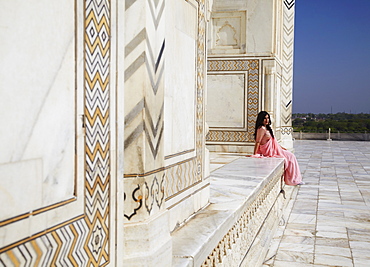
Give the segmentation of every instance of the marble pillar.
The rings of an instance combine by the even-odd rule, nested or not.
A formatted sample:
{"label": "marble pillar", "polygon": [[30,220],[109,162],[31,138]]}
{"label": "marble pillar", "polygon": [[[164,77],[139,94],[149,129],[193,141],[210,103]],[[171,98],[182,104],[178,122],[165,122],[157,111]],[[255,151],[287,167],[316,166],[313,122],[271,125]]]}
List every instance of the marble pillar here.
{"label": "marble pillar", "polygon": [[121,233],[117,236],[115,230],[117,225],[124,223],[115,215],[120,208],[116,206],[117,187],[117,179],[117,163],[120,159],[116,152],[117,132],[115,125],[118,107],[110,104],[116,100],[115,85],[111,91],[111,83],[116,81],[118,54],[117,43],[111,46],[112,42],[119,42],[116,33],[118,9],[123,8],[117,2],[108,0],[64,1],[16,1],[2,1],[0,12],[0,111],[1,115],[0,154],[0,261],[2,266],[101,266],[116,265],[116,246],[122,244]]}
{"label": "marble pillar", "polygon": [[165,265],[171,265],[171,257],[164,252],[171,250],[171,242],[168,223],[168,215],[164,207],[164,184],[165,180],[164,165],[164,143],[163,139],[164,123],[164,73],[165,67],[164,63],[165,45],[165,1],[149,1],[139,0],[126,2],[125,11],[125,89],[124,97],[125,101],[125,120],[124,163],[124,206],[125,218],[124,233],[125,237],[124,256],[124,263],[133,266],[144,266],[151,263],[155,265],[161,262]]}
{"label": "marble pillar", "polygon": [[292,116],[293,85],[293,63],[294,41],[294,19],[295,13],[294,9],[295,1],[284,1],[282,8],[282,18],[281,18],[283,26],[282,33],[282,48],[283,54],[280,58],[282,63],[282,72],[281,95],[281,100],[280,104],[281,112],[281,145],[285,147],[290,150],[294,150],[293,143],[293,132],[291,116]]}
{"label": "marble pillar", "polygon": [[171,266],[172,253],[171,231],[182,224],[193,214],[209,203],[209,180],[206,176],[205,157],[204,87],[206,74],[205,41],[206,2],[202,0],[145,1],[138,0],[126,2],[125,63],[125,141],[124,149],[125,215],[124,231],[125,235],[125,263],[129,265],[142,266],[148,265],[157,266]]}

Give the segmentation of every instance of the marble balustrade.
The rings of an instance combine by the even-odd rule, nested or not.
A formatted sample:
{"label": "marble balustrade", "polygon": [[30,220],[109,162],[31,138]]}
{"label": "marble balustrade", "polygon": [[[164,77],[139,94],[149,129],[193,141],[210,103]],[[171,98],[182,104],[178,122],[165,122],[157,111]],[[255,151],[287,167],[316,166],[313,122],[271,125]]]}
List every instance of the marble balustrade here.
{"label": "marble balustrade", "polygon": [[[172,236],[173,242],[173,266],[238,266],[242,264],[246,266],[259,266],[267,250],[270,239],[278,224],[286,201],[280,193],[282,186],[281,179],[283,171],[283,160],[274,158],[265,159],[241,158],[211,173],[210,198],[210,205],[206,208],[199,212],[182,227],[173,232]],[[293,187],[288,187],[289,193]]]}

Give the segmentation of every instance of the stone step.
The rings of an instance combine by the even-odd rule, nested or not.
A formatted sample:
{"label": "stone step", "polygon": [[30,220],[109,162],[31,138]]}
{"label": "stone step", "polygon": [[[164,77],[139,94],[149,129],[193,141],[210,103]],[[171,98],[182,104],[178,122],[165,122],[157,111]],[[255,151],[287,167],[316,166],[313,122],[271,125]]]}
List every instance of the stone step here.
{"label": "stone step", "polygon": [[[181,227],[172,233],[173,249],[173,266],[229,266],[237,266],[242,263],[248,251],[253,251],[252,246],[266,219],[272,210],[274,211],[273,217],[278,217],[284,205],[276,206],[277,200],[281,195],[282,183],[281,177],[283,173],[284,163],[283,159],[275,158],[249,158],[245,157],[236,160],[222,167],[211,173],[211,189],[210,203],[207,207],[198,212]],[[267,240],[259,240],[263,243]],[[265,253],[268,247],[267,243]]]}

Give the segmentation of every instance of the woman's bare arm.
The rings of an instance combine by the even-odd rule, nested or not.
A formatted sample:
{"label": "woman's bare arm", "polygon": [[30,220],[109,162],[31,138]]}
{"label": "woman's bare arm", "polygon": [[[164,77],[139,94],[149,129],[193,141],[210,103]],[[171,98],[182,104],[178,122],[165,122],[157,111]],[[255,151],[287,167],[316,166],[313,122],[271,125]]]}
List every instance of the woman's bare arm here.
{"label": "woman's bare arm", "polygon": [[256,155],[258,151],[260,144],[261,141],[266,132],[266,128],[264,127],[260,127],[257,131],[257,135],[256,137],[254,151],[254,155]]}

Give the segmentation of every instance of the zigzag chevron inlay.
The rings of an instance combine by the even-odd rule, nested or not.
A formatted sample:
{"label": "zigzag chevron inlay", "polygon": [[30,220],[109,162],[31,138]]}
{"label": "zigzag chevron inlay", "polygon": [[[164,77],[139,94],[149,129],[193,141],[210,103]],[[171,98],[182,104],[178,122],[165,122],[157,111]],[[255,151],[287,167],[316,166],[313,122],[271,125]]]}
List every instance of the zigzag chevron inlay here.
{"label": "zigzag chevron inlay", "polygon": [[65,227],[63,227],[25,243],[5,252],[0,255],[0,262],[5,266],[87,266],[88,261],[88,257],[84,248],[84,239],[85,241],[89,230],[84,220],[79,220]]}
{"label": "zigzag chevron inlay", "polygon": [[109,234],[110,196],[110,165],[109,152],[110,148],[109,125],[109,82],[110,74],[109,70],[110,60],[110,4],[109,0],[85,0],[85,7],[84,39],[85,59],[84,65],[85,93],[85,121],[86,131],[85,148],[86,152],[85,195],[85,215],[83,219],[79,217],[71,222],[66,222],[57,227],[36,235],[7,248],[1,248],[0,260],[1,266],[104,266],[110,262]]}
{"label": "zigzag chevron inlay", "polygon": [[[143,28],[138,31],[131,40],[127,40],[125,52],[127,66],[125,70],[125,82],[131,86],[136,83],[133,77],[143,77],[149,81],[150,87],[146,87],[148,83],[139,86],[142,91],[140,99],[136,98],[135,103],[128,102],[125,120],[125,155],[129,154],[140,161],[142,156],[137,150],[144,149],[151,152],[144,157],[153,157],[144,160],[153,161],[152,169],[146,169],[143,165],[133,166],[129,173],[125,173],[123,177],[130,178],[125,180],[125,204],[125,218],[130,222],[141,219],[163,206],[162,195],[162,187],[165,198],[169,197],[187,188],[200,181],[202,177],[204,141],[204,105],[203,101],[204,81],[206,71],[205,60],[205,0],[198,0],[198,35],[196,39],[197,45],[196,74],[196,137],[195,158],[188,162],[165,167],[155,163],[164,159],[160,150],[163,143],[164,116],[163,83],[165,48],[165,39],[160,24],[164,23],[163,12],[165,5],[164,0],[146,0],[149,18]],[[130,1],[129,8],[137,3],[134,0]],[[128,89],[127,98],[131,97],[129,90],[135,89]],[[140,144],[140,149],[132,144]],[[142,55],[142,60],[138,61],[138,57]],[[145,34],[145,46],[143,44]],[[145,64],[145,72],[143,67]]]}
{"label": "zigzag chevron inlay", "polygon": [[[293,66],[293,57],[294,35],[294,0],[289,1],[287,0],[283,0],[286,7],[284,10],[283,45],[283,62],[282,77],[281,102],[281,110],[282,112],[281,117],[282,127],[291,127],[291,121],[292,105],[287,105],[287,103],[291,103],[292,99],[292,88]],[[283,134],[288,134],[290,133],[284,130]]]}
{"label": "zigzag chevron inlay", "polygon": [[194,184],[197,180],[197,163],[196,158],[192,158],[180,164],[177,164],[166,170],[165,185],[165,195],[166,199],[167,199],[179,192],[189,187]]}
{"label": "zigzag chevron inlay", "polygon": [[196,121],[196,148],[197,170],[197,181],[200,181],[203,177],[202,178],[203,170],[203,153],[205,145],[204,140],[204,96],[203,98],[204,90],[204,80],[206,77],[206,56],[205,45],[206,23],[205,15],[206,13],[205,0],[198,0],[198,26],[197,49],[197,88]]}
{"label": "zigzag chevron inlay", "polygon": [[158,1],[160,0],[156,0],[155,2],[152,0],[147,0],[151,14],[153,23],[155,26],[156,31],[161,20],[162,15],[164,10],[165,5],[165,1],[163,0],[160,7],[158,11]]}
{"label": "zigzag chevron inlay", "polygon": [[284,0],[284,3],[288,10],[289,10],[293,7],[295,3],[294,2],[295,0],[288,1],[290,0],[288,0]]}
{"label": "zigzag chevron inlay", "polygon": [[214,71],[212,72],[223,71],[248,71],[247,100],[247,131],[222,131],[214,129],[210,129],[210,130],[206,137],[206,141],[219,142],[254,142],[253,138],[255,119],[257,117],[259,102],[259,60],[220,60],[212,59],[207,61],[208,71]]}
{"label": "zigzag chevron inlay", "polygon": [[161,140],[162,140],[163,128],[164,130],[163,124],[163,120],[164,108],[163,103],[158,117],[155,123],[151,114],[145,99],[141,99],[129,113],[125,118],[125,126],[130,125],[133,119],[141,113],[145,113],[145,117],[144,122],[140,120],[139,124],[134,131],[127,135],[129,136],[125,140],[125,149],[129,147],[134,141],[144,133],[149,146],[152,152],[153,157],[156,158]]}

